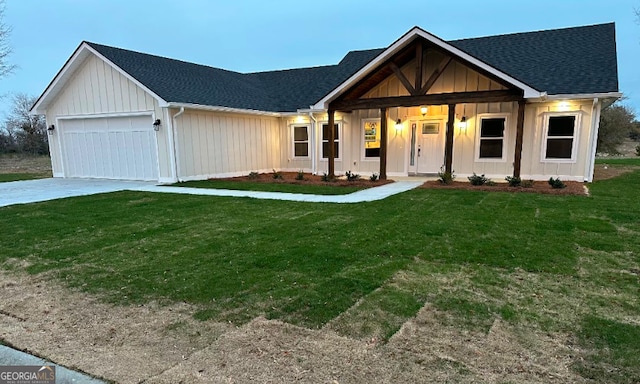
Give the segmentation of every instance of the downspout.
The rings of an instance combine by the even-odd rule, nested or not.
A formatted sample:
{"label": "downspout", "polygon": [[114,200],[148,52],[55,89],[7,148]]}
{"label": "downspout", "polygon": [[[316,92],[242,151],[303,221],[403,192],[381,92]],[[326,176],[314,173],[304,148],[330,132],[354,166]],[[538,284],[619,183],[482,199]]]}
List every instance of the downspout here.
{"label": "downspout", "polygon": [[601,105],[598,98],[594,98],[592,112],[591,143],[590,141],[591,152],[588,160],[589,162],[587,165],[587,182],[592,182],[593,180],[595,157],[597,149],[597,140],[599,131],[600,121]]}
{"label": "downspout", "polygon": [[313,112],[309,112],[309,115],[311,123],[311,135],[310,133],[312,143],[311,144],[311,156],[312,162],[311,166],[312,174],[315,175],[317,174],[317,168],[316,149],[317,151],[316,144],[316,131],[317,119],[314,117]]}
{"label": "downspout", "polygon": [[178,163],[179,159],[177,145],[176,129],[177,125],[177,118],[185,112],[185,108],[180,106],[180,110],[172,117],[172,129],[171,136],[173,143],[173,155],[175,160],[174,163],[175,168],[174,170],[177,181],[180,181],[179,174],[178,175],[179,165]]}

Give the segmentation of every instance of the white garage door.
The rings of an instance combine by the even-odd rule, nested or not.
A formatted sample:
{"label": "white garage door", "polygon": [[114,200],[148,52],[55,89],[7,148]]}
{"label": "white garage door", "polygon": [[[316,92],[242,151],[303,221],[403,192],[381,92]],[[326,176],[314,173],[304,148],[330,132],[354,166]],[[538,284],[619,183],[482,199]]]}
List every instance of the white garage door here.
{"label": "white garage door", "polygon": [[139,116],[77,119],[61,120],[62,147],[64,162],[64,172],[66,177],[99,178],[133,180],[158,180],[157,146],[151,116]]}

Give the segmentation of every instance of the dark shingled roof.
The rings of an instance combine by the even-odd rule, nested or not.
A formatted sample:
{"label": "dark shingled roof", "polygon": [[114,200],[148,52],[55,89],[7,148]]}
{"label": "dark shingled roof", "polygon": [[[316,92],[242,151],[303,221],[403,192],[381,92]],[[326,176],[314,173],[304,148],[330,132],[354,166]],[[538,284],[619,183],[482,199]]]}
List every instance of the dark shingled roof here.
{"label": "dark shingled roof", "polygon": [[[385,50],[375,49],[349,52],[337,65],[252,73],[245,74],[88,42],[86,43],[166,101],[276,112],[291,112],[300,109],[308,108]],[[452,45],[540,91],[545,91],[549,94],[566,94],[614,92],[618,90],[614,23],[591,26],[523,33],[450,41]]]}
{"label": "dark shingled roof", "polygon": [[540,91],[545,91],[549,94],[574,94],[618,92],[617,60],[615,40],[615,27],[614,23],[589,26],[502,35],[451,41],[448,42],[454,46]]}

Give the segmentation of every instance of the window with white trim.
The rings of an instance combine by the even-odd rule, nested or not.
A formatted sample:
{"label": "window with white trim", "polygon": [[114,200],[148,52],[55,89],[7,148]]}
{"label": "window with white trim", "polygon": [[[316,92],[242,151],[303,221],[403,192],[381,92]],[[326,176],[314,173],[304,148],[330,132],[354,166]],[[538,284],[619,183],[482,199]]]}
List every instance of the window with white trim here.
{"label": "window with white trim", "polygon": [[505,138],[507,123],[506,116],[487,115],[479,117],[479,123],[477,147],[477,158],[480,160],[505,160]]}
{"label": "window with white trim", "polygon": [[293,156],[296,158],[309,158],[309,125],[293,125],[292,128],[293,150]]}
{"label": "window with white trim", "polygon": [[[328,123],[322,123],[322,159],[328,159],[329,155],[329,127]],[[336,159],[340,157],[340,146],[341,140],[340,133],[340,124],[335,122],[334,127],[334,155]]]}
{"label": "window with white trim", "polygon": [[575,160],[575,150],[578,118],[578,114],[549,114],[546,118],[543,154],[544,160],[551,161],[571,161]]}
{"label": "window with white trim", "polygon": [[362,121],[363,125],[363,137],[364,141],[363,145],[364,151],[364,159],[376,159],[380,157],[380,119],[365,119]]}

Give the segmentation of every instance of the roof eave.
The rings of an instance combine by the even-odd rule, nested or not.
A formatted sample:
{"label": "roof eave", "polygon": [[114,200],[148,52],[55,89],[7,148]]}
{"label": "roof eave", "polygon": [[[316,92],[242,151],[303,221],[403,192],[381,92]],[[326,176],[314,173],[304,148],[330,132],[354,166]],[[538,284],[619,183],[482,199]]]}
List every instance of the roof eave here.
{"label": "roof eave", "polygon": [[414,27],[397,40],[357,72],[340,84],[324,97],[312,106],[312,109],[327,109],[329,103],[341,94],[346,89],[360,80],[381,63],[402,49],[416,37],[421,37],[449,52],[453,55],[459,57],[468,62],[481,68],[518,88],[523,90],[524,94],[524,98],[530,98],[541,97],[543,93],[520,81],[477,58],[461,50],[430,33],[418,27]]}
{"label": "roof eave", "polygon": [[223,112],[239,114],[261,115],[262,116],[279,117],[283,116],[283,112],[264,111],[260,110],[237,108],[221,106],[206,105],[190,103],[176,102],[168,102],[166,107],[173,108],[180,108],[200,110],[219,112]]}
{"label": "roof eave", "polygon": [[567,94],[556,94],[550,95],[544,94],[538,97],[526,98],[531,102],[540,102],[553,101],[589,99],[619,99],[623,96],[623,92],[599,92],[589,93]]}

